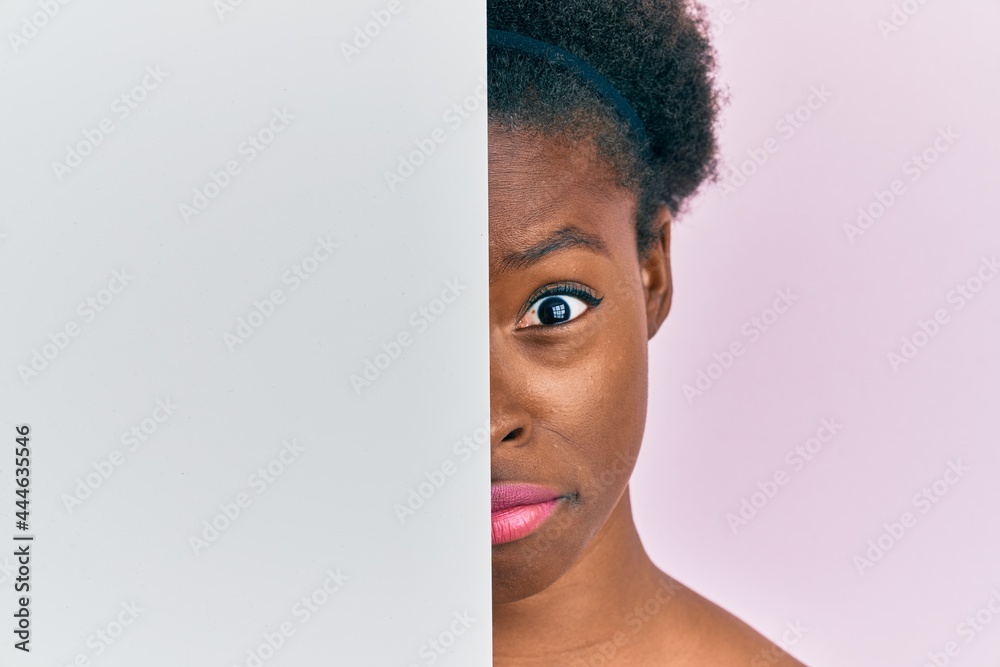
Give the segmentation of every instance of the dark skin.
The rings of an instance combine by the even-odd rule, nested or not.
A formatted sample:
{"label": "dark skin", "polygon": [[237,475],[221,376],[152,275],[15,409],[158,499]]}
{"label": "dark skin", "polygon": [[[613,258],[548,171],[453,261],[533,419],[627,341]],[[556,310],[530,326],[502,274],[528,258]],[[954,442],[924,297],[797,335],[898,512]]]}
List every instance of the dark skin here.
{"label": "dark skin", "polygon": [[[634,525],[627,486],[643,436],[647,401],[647,344],[669,313],[672,291],[669,257],[669,211],[663,206],[655,218],[660,240],[641,256],[635,244],[636,193],[616,185],[610,169],[590,143],[547,136],[525,130],[511,132],[491,125],[489,140],[490,351],[491,359],[491,457],[493,482],[524,482],[555,488],[565,496],[541,529],[519,540],[493,546],[493,598],[494,666],[549,667],[601,664],[669,667],[748,664],[758,656],[779,667],[801,666],[745,624],[661,572],[647,556]],[[539,303],[538,289],[570,285],[578,296],[572,320],[543,324],[528,308]]]}

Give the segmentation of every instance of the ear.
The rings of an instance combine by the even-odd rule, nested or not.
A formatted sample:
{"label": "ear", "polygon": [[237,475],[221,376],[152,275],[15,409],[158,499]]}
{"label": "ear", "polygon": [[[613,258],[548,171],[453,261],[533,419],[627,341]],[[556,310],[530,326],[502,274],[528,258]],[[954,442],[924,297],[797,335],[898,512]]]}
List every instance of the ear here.
{"label": "ear", "polygon": [[666,205],[659,205],[653,224],[653,229],[656,239],[641,259],[640,266],[641,279],[644,287],[647,319],[647,333],[649,339],[653,337],[665,319],[670,309],[673,289],[669,255],[670,243],[670,225],[672,218],[669,210]]}

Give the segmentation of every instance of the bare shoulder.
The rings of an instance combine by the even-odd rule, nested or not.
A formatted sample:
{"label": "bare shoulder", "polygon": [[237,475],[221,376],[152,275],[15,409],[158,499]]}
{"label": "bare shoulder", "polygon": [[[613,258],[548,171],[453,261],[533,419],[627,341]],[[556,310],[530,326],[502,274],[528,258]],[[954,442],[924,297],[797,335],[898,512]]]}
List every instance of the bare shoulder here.
{"label": "bare shoulder", "polygon": [[678,666],[731,665],[745,665],[749,667],[807,667],[732,614],[688,588],[681,586],[677,598],[678,604],[675,610],[684,617],[683,623],[686,627],[683,644],[672,643],[671,651],[678,659]]}

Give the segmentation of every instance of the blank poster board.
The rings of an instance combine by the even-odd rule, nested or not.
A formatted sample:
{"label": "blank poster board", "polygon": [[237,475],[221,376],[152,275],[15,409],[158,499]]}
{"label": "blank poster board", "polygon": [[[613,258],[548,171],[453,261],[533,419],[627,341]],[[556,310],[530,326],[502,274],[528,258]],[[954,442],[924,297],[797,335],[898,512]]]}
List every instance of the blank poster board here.
{"label": "blank poster board", "polygon": [[490,661],[486,151],[484,7],[459,0],[319,3],[222,0],[81,3],[47,0],[7,3],[0,49],[0,288],[2,372],[0,376],[0,592],[0,612],[6,620],[0,665],[78,666],[487,665]]}

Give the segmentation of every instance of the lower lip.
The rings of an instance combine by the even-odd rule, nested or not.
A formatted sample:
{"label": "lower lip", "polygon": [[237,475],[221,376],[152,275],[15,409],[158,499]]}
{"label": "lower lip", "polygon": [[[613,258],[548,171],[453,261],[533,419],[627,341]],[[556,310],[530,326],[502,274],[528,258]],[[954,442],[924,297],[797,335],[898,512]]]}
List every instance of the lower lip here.
{"label": "lower lip", "polygon": [[559,499],[554,499],[543,503],[518,506],[492,512],[491,516],[492,524],[492,544],[497,545],[521,539],[536,531],[549,517],[555,510]]}

